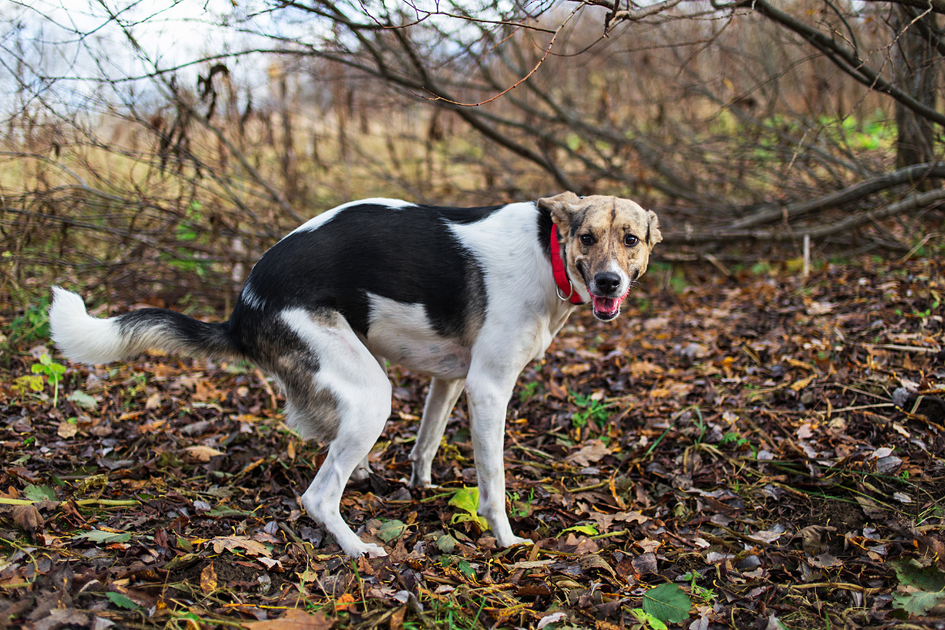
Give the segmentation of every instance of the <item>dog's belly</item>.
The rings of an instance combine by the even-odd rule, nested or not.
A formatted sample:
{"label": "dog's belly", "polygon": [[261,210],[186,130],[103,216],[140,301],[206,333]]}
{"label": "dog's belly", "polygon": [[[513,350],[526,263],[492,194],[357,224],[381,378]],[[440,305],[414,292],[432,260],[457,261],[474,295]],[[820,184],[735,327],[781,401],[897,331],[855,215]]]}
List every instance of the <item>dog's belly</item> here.
{"label": "dog's belly", "polygon": [[423,306],[418,304],[407,304],[372,295],[370,299],[371,313],[366,345],[375,356],[382,357],[393,363],[401,365],[413,371],[434,377],[448,379],[465,377],[469,370],[471,351],[469,347],[438,334],[430,323]]}
{"label": "dog's belly", "polygon": [[377,356],[383,357],[392,363],[401,365],[413,371],[433,377],[447,379],[462,378],[467,375],[470,361],[470,353],[469,349],[441,338],[434,341],[422,336],[401,333],[395,336],[368,343],[369,350]]}

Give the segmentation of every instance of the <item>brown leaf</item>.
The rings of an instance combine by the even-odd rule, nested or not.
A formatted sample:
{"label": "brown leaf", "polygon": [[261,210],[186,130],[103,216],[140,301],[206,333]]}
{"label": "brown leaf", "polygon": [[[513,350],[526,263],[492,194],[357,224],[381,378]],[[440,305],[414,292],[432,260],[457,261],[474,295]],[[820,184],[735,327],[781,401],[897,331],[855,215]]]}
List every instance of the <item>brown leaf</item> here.
{"label": "brown leaf", "polygon": [[588,363],[582,363],[580,364],[568,364],[561,367],[560,369],[563,374],[570,376],[574,376],[588,371],[591,369],[591,365]]}
{"label": "brown leaf", "polygon": [[650,574],[656,574],[658,571],[656,554],[651,552],[646,552],[637,557],[632,561],[632,565],[636,572],[641,575]]}
{"label": "brown leaf", "polygon": [[188,455],[202,462],[209,462],[212,457],[223,455],[225,454],[221,451],[207,446],[200,445],[196,446],[191,446],[184,449]]}
{"label": "brown leaf", "polygon": [[154,392],[147,400],[144,407],[148,410],[152,410],[157,409],[161,406],[161,396],[159,392]]}
{"label": "brown leaf", "polygon": [[336,611],[341,611],[356,612],[355,600],[354,596],[349,593],[345,593],[336,601],[335,608]]}
{"label": "brown leaf", "polygon": [[559,541],[557,547],[558,551],[580,555],[588,553],[595,553],[600,550],[596,542],[584,536],[577,537],[572,533],[568,533],[567,539]]}
{"label": "brown leaf", "polygon": [[565,400],[568,398],[568,394],[567,387],[557,383],[554,379],[549,379],[548,383],[549,387],[549,391],[552,396],[561,400]]}
{"label": "brown leaf", "polygon": [[78,430],[78,426],[76,423],[70,422],[67,420],[61,422],[58,427],[57,434],[62,438],[67,439],[73,437],[77,434]]}
{"label": "brown leaf", "polygon": [[611,530],[614,522],[622,522],[631,524],[636,523],[645,523],[650,519],[637,511],[622,511],[612,514],[606,514],[598,512],[590,512],[587,519],[595,522],[598,526],[601,533],[605,533]]}
{"label": "brown leaf", "polygon": [[790,388],[796,392],[798,392],[803,389],[807,387],[814,379],[817,376],[813,374],[806,378],[796,381],[790,385]]}
{"label": "brown leaf", "polygon": [[218,586],[218,581],[216,572],[212,562],[201,571],[200,578],[200,588],[206,595],[216,590]]}
{"label": "brown leaf", "polygon": [[218,400],[222,397],[220,391],[214,387],[213,383],[201,380],[196,382],[195,391],[193,397],[193,399],[199,402],[208,402]]}
{"label": "brown leaf", "polygon": [[802,529],[799,533],[802,538],[802,546],[805,552],[811,556],[815,556],[825,552],[828,546],[827,540],[830,534],[837,532],[837,528],[830,526],[824,526],[812,525]]}
{"label": "brown leaf", "polygon": [[566,459],[567,462],[583,467],[589,466],[591,463],[595,463],[611,452],[609,448],[599,438],[588,442],[578,451],[569,455]]}
{"label": "brown leaf", "polygon": [[667,381],[660,387],[655,388],[648,394],[653,398],[670,398],[670,397],[682,399],[688,396],[693,387],[692,384],[675,381]]}
{"label": "brown leaf", "polygon": [[44,524],[44,520],[35,505],[23,505],[19,506],[15,506],[13,511],[14,515],[14,524],[31,535],[35,533],[37,529],[42,528]]}
{"label": "brown leaf", "polygon": [[631,364],[629,368],[630,373],[634,375],[653,374],[659,374],[664,372],[664,369],[660,366],[654,363],[645,360],[643,361],[636,361]]}
{"label": "brown leaf", "polygon": [[[404,606],[398,609],[392,613],[390,620],[389,625],[390,630],[402,630],[404,622],[406,607]],[[550,596],[550,590],[549,593]]]}
{"label": "brown leaf", "polygon": [[591,569],[596,569],[606,571],[612,576],[616,578],[616,574],[614,570],[607,561],[602,558],[598,553],[591,553],[583,556],[579,559],[579,564],[585,572]]}
{"label": "brown leaf", "polygon": [[242,622],[242,626],[250,630],[330,630],[336,619],[328,618],[321,610],[313,615],[299,609],[289,609],[283,616],[277,619],[265,621],[252,621]]}
{"label": "brown leaf", "polygon": [[236,553],[241,549],[251,556],[271,556],[270,551],[262,544],[244,536],[221,536],[213,539],[208,542],[212,545],[215,553],[219,554],[226,550]]}
{"label": "brown leaf", "polygon": [[52,611],[50,615],[35,623],[31,626],[35,630],[52,630],[69,626],[87,627],[89,622],[88,616],[72,608],[66,609],[57,609]]}
{"label": "brown leaf", "polygon": [[633,561],[635,558],[631,556],[624,556],[616,565],[615,570],[618,575],[628,581],[630,581],[637,573],[633,565]]}

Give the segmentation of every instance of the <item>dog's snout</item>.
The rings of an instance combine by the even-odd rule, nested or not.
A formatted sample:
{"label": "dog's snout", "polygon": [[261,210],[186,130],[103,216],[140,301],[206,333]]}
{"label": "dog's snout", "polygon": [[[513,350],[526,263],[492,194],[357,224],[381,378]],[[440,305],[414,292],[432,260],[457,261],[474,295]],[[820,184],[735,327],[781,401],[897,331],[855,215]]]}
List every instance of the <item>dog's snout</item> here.
{"label": "dog's snout", "polygon": [[617,273],[611,272],[602,272],[595,275],[594,280],[598,290],[605,294],[611,294],[616,293],[621,283],[621,278]]}

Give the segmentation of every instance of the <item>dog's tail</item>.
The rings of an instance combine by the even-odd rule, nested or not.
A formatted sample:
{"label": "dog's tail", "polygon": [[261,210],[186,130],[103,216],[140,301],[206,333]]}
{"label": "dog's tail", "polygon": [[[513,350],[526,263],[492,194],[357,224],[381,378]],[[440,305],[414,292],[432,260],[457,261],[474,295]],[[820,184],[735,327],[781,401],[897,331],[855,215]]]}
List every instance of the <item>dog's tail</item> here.
{"label": "dog's tail", "polygon": [[53,287],[53,302],[49,312],[51,336],[66,357],[74,361],[90,364],[99,364],[132,357],[149,348],[159,349],[165,352],[203,358],[237,357],[242,356],[226,324],[206,323],[167,309],[147,308],[129,312],[112,318],[102,319],[89,316],[81,296],[58,287]]}

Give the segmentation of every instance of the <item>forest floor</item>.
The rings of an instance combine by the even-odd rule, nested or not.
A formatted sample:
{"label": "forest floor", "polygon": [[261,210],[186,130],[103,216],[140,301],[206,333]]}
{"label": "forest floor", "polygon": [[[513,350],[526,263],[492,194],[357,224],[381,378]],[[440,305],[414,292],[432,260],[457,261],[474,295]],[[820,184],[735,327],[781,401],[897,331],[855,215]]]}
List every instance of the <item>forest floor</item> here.
{"label": "forest floor", "polygon": [[[521,376],[508,412],[505,461],[512,530],[536,543],[502,550],[475,518],[475,472],[464,401],[455,410],[433,469],[435,489],[409,489],[410,453],[427,381],[393,367],[393,414],[371,457],[376,475],[344,492],[341,514],[363,538],[386,546],[387,558],[351,560],[305,515],[298,500],[320,464],[319,445],[302,442],[283,422],[281,395],[252,365],[184,361],[149,353],[132,362],[92,368],[68,364],[56,391],[61,359],[46,339],[3,351],[0,383],[0,628],[236,628],[259,629],[544,627],[556,628],[740,628],[945,628],[945,609],[945,260],[932,258],[900,261],[870,258],[824,265],[803,282],[796,271],[758,267],[729,274],[692,269],[690,278],[652,271],[616,323],[600,323],[583,311],[569,322],[541,362],[530,365]],[[669,601],[653,595],[665,583],[671,586]]]}

